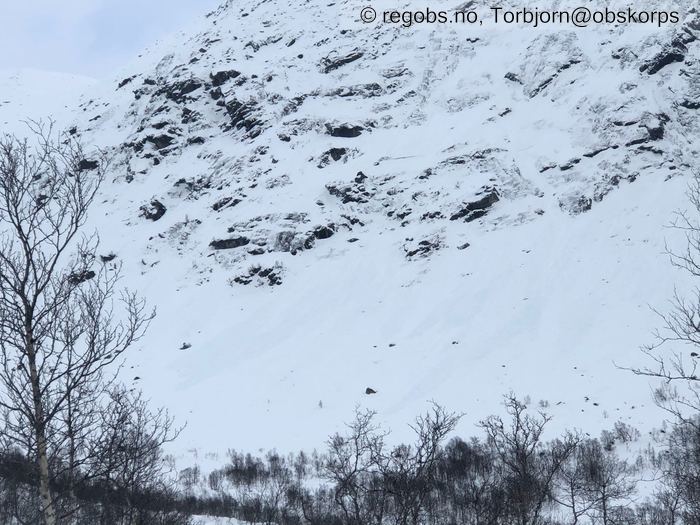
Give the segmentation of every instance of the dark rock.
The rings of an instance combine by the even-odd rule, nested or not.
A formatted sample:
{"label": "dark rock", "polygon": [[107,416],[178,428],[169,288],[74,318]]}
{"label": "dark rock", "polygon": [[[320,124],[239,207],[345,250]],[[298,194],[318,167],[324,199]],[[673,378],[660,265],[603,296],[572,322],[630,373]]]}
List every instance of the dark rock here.
{"label": "dark rock", "polygon": [[467,242],[462,245],[458,246],[457,249],[462,250],[466,249],[466,248],[470,247],[470,243]]}
{"label": "dark rock", "polygon": [[347,154],[347,149],[345,148],[332,148],[325,153],[332,158],[333,161],[337,161]]}
{"label": "dark rock", "polygon": [[259,265],[254,265],[249,269],[247,274],[240,275],[234,278],[233,282],[240,284],[247,285],[253,282],[256,278],[259,284],[266,284],[270,286],[282,285],[281,270],[279,266],[263,268]]}
{"label": "dark rock", "polygon": [[576,59],[573,59],[565,63],[560,66],[555,73],[546,79],[533,89],[528,92],[531,99],[541,92],[553,82],[562,72],[567,70],[573,66],[580,63],[580,60]]}
{"label": "dark rock", "polygon": [[615,126],[621,126],[628,127],[639,123],[639,121],[638,120],[624,121],[617,120],[612,122]]}
{"label": "dark rock", "polygon": [[327,124],[326,127],[327,131],[330,135],[334,137],[349,138],[353,138],[357,137],[361,135],[364,128],[361,126],[355,126],[348,124],[343,124],[334,126]]}
{"label": "dark rock", "polygon": [[646,136],[640,137],[625,144],[628,147],[647,143],[648,142],[659,141],[663,139],[665,135],[665,127],[671,118],[663,112],[652,116],[652,118],[648,119],[640,125],[646,130]]}
{"label": "dark rock", "polygon": [[92,279],[96,276],[95,272],[91,270],[85,270],[73,273],[68,276],[68,282],[73,285],[78,285]]}
{"label": "dark rock", "polygon": [[664,139],[665,129],[665,125],[670,119],[667,114],[662,113],[657,115],[658,121],[655,125],[645,125],[649,135],[649,139],[653,141],[658,141]]}
{"label": "dark rock", "polygon": [[157,221],[163,217],[166,212],[166,208],[159,200],[155,199],[150,202],[150,205],[145,205],[140,207],[141,215],[148,220]]}
{"label": "dark rock", "polygon": [[420,219],[421,221],[430,220],[440,219],[444,217],[444,215],[439,211],[436,211],[432,212],[427,212],[422,215]]}
{"label": "dark rock", "polygon": [[443,247],[443,243],[437,238],[433,239],[426,239],[418,242],[417,246],[413,247],[404,246],[404,250],[407,258],[426,257]]}
{"label": "dark rock", "polygon": [[322,69],[324,73],[328,73],[341,67],[345,65],[353,62],[361,58],[364,53],[360,51],[354,51],[346,55],[333,59],[324,58],[322,62]]}
{"label": "dark rock", "polygon": [[581,162],[581,158],[573,158],[566,163],[560,166],[560,170],[563,171],[567,171],[573,169],[573,167]]}
{"label": "dark rock", "polygon": [[336,162],[344,158],[347,154],[348,150],[345,148],[332,148],[322,154],[319,161],[318,166],[319,170],[324,168],[333,162]]}
{"label": "dark rock", "polygon": [[648,137],[641,137],[628,142],[624,145],[627,147],[630,147],[648,142]]}
{"label": "dark rock", "polygon": [[377,391],[369,387],[367,387],[365,391],[365,394],[368,395],[376,394],[377,392]]}
{"label": "dark rock", "polygon": [[266,268],[261,270],[256,274],[262,278],[266,278],[270,286],[278,285],[282,284],[281,278],[274,268]]}
{"label": "dark rock", "polygon": [[111,253],[107,255],[102,255],[100,256],[100,260],[104,263],[110,262],[116,258],[117,257],[116,254],[112,253]]}
{"label": "dark rock", "polygon": [[200,176],[192,179],[180,178],[174,183],[174,187],[186,191],[192,196],[203,192],[211,188],[212,181],[211,180],[211,176]]}
{"label": "dark rock", "polygon": [[78,166],[78,170],[81,171],[87,171],[97,169],[99,166],[99,162],[94,160],[83,159],[79,162]]}
{"label": "dark rock", "polygon": [[200,119],[200,114],[186,107],[182,109],[182,117],[181,121],[183,124],[187,124],[199,121]]}
{"label": "dark rock", "polygon": [[490,207],[500,200],[497,190],[492,189],[483,197],[475,201],[468,203],[460,210],[451,216],[450,219],[452,221],[464,218],[466,222],[470,222],[479,218],[485,215]]}
{"label": "dark rock", "polygon": [[332,227],[326,226],[318,226],[313,230],[313,234],[316,239],[322,240],[327,239],[334,235],[335,231]]}
{"label": "dark rock", "polygon": [[244,246],[249,244],[250,240],[245,237],[240,236],[232,238],[229,239],[215,240],[211,242],[209,246],[215,250],[221,250],[232,249]]}
{"label": "dark rock", "polygon": [[119,82],[118,85],[117,89],[119,89],[123,87],[132,81],[136,76],[137,75],[133,75],[133,76],[128,77]]}
{"label": "dark rock", "polygon": [[409,209],[397,213],[393,210],[387,213],[387,217],[388,215],[389,217],[394,216],[400,220],[402,220],[409,216],[412,212],[413,211]]}
{"label": "dark rock", "polygon": [[592,158],[608,150],[609,149],[618,149],[619,146],[615,145],[613,146],[605,146],[583,154],[584,157],[588,158]]}
{"label": "dark rock", "polygon": [[509,72],[503,77],[506,79],[512,82],[519,83],[517,84],[522,84],[522,82],[518,76],[514,73],[513,72]]}
{"label": "dark rock", "polygon": [[230,125],[230,129],[244,129],[252,135],[250,136],[257,136],[261,130],[259,128],[262,124],[262,122],[256,118],[256,107],[251,104],[245,104],[235,99],[233,99],[225,103],[225,106],[231,120]]}
{"label": "dark rock", "polygon": [[351,202],[358,203],[367,203],[372,194],[366,190],[361,186],[352,185],[338,186],[331,184],[327,184],[326,187],[330,194],[341,199],[342,203],[346,204]]}
{"label": "dark rock", "polygon": [[241,199],[230,197],[225,197],[215,202],[212,206],[213,211],[219,211],[225,208],[234,206],[241,202]]}
{"label": "dark rock", "polygon": [[172,83],[165,86],[156,92],[157,95],[163,95],[167,98],[179,104],[184,103],[193,99],[190,94],[199,89],[204,85],[199,79],[192,78]]}
{"label": "dark rock", "polygon": [[355,217],[353,217],[343,214],[342,217],[347,220],[350,225],[358,225],[363,226],[365,225],[359,218]]}
{"label": "dark rock", "polygon": [[170,146],[175,140],[172,136],[165,134],[159,135],[151,135],[147,136],[144,140],[154,145],[157,150],[161,150],[166,148]]}
{"label": "dark rock", "polygon": [[685,59],[685,55],[687,52],[687,48],[680,42],[676,42],[675,44],[667,47],[660,52],[651,59],[640,66],[639,70],[650,75],[657,74],[660,70],[669,65],[678,62],[683,62]]}
{"label": "dark rock", "polygon": [[196,136],[198,137],[190,137],[187,141],[187,145],[200,145],[205,143],[205,139],[200,136]]}
{"label": "dark rock", "polygon": [[219,71],[210,75],[211,80],[214,87],[218,87],[224,84],[229,80],[234,79],[240,76],[242,74],[238,71],[234,70],[225,70],[223,71]]}
{"label": "dark rock", "polygon": [[216,88],[209,91],[210,95],[213,100],[218,100],[222,98],[223,97],[223,93],[221,89],[220,88]]}

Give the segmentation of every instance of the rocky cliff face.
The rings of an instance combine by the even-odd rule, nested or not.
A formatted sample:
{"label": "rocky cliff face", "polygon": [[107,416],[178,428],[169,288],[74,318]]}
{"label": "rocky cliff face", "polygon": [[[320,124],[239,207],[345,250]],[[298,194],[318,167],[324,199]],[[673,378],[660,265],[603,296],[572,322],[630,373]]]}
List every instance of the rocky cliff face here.
{"label": "rocky cliff face", "polygon": [[[119,191],[145,184],[154,191],[138,205],[159,206],[160,214],[142,214],[143,220],[161,220],[170,227],[168,236],[152,240],[154,245],[185,236],[191,252],[241,269],[231,282],[279,285],[283,279],[259,272],[272,266],[280,253],[303,254],[333,236],[351,243],[366,233],[401,227],[411,239],[403,248],[409,260],[463,243],[446,229],[491,228],[537,220],[545,213],[573,215],[589,211],[610,192],[643,176],[670,177],[691,169],[697,144],[700,73],[697,13],[687,13],[682,23],[663,30],[628,27],[593,27],[586,29],[471,28],[467,26],[400,27],[358,23],[359,2],[341,2],[330,6],[314,2],[283,10],[274,2],[230,2],[208,15],[209,27],[159,60],[154,68],[136,72],[114,85],[114,97],[93,101],[82,108],[89,118],[79,131],[113,148],[117,155],[112,178]],[[197,201],[197,211],[186,224],[172,220],[186,201]],[[255,276],[243,270],[252,263]]]}
{"label": "rocky cliff face", "polygon": [[[447,392],[459,400],[465,368],[495,378],[510,358],[532,362],[563,351],[563,340],[539,339],[538,314],[559,310],[567,325],[576,308],[563,291],[530,302],[526,316],[507,294],[490,292],[508,286],[514,269],[528,266],[520,278],[547,286],[552,258],[571,258],[570,252],[508,267],[504,261],[528,253],[530,240],[544,249],[554,229],[586,253],[609,249],[596,244],[630,207],[643,216],[655,211],[650,188],[672,188],[657,204],[666,214],[680,197],[678,180],[697,170],[700,129],[700,15],[693,8],[682,13],[682,22],[664,27],[594,26],[584,29],[442,25],[405,27],[357,20],[364,3],[354,0],[330,3],[312,0],[291,8],[274,1],[230,1],[208,15],[201,31],[161,56],[149,55],[131,72],[84,105],[74,131],[114,155],[104,202],[104,216],[96,219],[107,249],[112,248],[128,274],[159,284],[148,287],[154,302],[189,306],[203,314],[165,309],[151,343],[177,344],[168,337],[192,339],[204,354],[182,357],[163,350],[151,359],[151,376],[165,368],[186,386],[188,403],[207,397],[227,380],[210,378],[221,359],[230,359],[231,374],[262,378],[242,381],[231,402],[284,424],[287,407],[304,405],[310,418],[320,398],[338,398],[332,420],[339,421],[369,386],[390,415]],[[405,354],[349,357],[352,348],[388,347],[394,337],[405,339]],[[364,322],[360,311],[372,313],[367,293],[378,286],[392,313]],[[316,387],[313,381],[343,367],[348,366],[347,376]],[[493,391],[539,383],[500,378]],[[416,372],[425,358],[443,370],[428,377]],[[388,321],[423,327],[421,336],[403,327],[387,333]],[[494,323],[484,334],[476,310],[483,307]],[[579,351],[608,356],[607,351],[577,340]],[[588,315],[588,331],[606,330],[596,314]],[[307,286],[336,297],[316,303]],[[650,320],[644,314],[625,328],[633,331]],[[488,5],[471,1],[464,7],[488,12]],[[610,345],[631,339],[615,331]],[[609,374],[593,381],[603,393]],[[404,286],[417,288],[416,296],[402,297]],[[455,353],[456,341],[471,347],[467,353]],[[301,370],[303,377],[292,380],[288,369]],[[560,366],[571,371],[574,362],[565,357]],[[425,276],[432,272],[445,277],[438,283]],[[651,238],[662,242],[660,222]],[[503,334],[516,323],[519,335]],[[620,194],[615,203],[603,206],[610,196]],[[632,302],[647,303],[641,291]],[[188,299],[171,299],[181,289]],[[466,282],[474,274],[484,285]]]}

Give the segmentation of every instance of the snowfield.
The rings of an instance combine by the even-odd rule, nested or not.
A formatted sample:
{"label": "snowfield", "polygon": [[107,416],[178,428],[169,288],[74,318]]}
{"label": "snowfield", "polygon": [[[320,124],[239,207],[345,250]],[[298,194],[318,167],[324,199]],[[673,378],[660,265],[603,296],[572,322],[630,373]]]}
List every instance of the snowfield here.
{"label": "snowfield", "polygon": [[[682,246],[682,235],[669,227],[677,210],[687,207],[685,188],[698,167],[700,96],[700,19],[696,8],[683,13],[683,23],[661,29],[630,27],[476,29],[459,26],[401,27],[361,23],[356,19],[365,2],[312,0],[292,9],[273,1],[228,2],[202,20],[198,32],[145,53],[126,74],[95,86],[89,80],[37,73],[0,79],[0,119],[4,130],[16,131],[18,119],[52,113],[87,143],[110,151],[114,162],[91,220],[102,240],[102,252],[122,267],[124,285],[140,291],[159,312],[145,339],[128,355],[123,377],[187,425],[172,451],[194,453],[201,463],[206,453],[277,448],[283,451],[320,448],[329,434],[342,429],[356,406],[374,408],[398,439],[408,437],[407,423],[432,400],[464,414],[458,434],[469,437],[480,418],[501,411],[501,396],[511,390],[550,407],[553,432],[574,427],[594,435],[621,419],[648,434],[664,417],[651,401],[649,382],[619,368],[648,364],[639,351],[662,323],[651,307],[664,311],[676,285],[682,292],[691,282],[670,265],[664,246]],[[89,92],[69,116],[61,112],[78,92]]]}
{"label": "snowfield", "polygon": [[84,93],[88,92],[97,85],[97,80],[88,77],[64,73],[27,69],[16,69],[12,70],[0,70],[0,131],[24,136],[28,132],[26,121],[46,119],[50,117],[56,121],[58,127],[65,126],[75,118],[76,107],[80,102]]}

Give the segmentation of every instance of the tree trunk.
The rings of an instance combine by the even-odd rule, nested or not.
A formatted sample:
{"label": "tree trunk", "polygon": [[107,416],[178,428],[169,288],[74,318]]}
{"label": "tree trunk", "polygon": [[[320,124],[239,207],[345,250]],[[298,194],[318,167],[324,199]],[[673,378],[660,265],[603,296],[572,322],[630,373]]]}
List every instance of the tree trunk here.
{"label": "tree trunk", "polygon": [[34,407],[34,429],[37,446],[37,461],[39,473],[39,493],[44,521],[44,525],[56,525],[57,519],[50,487],[50,478],[46,437],[46,432],[39,380],[36,363],[36,352],[31,331],[27,331],[29,332],[26,343],[27,353]]}
{"label": "tree trunk", "polygon": [[45,525],[56,525],[56,514],[50,489],[49,482],[49,470],[45,439],[43,439],[43,445],[38,446],[38,459],[40,479],[40,486],[39,490],[40,494],[40,498]]}

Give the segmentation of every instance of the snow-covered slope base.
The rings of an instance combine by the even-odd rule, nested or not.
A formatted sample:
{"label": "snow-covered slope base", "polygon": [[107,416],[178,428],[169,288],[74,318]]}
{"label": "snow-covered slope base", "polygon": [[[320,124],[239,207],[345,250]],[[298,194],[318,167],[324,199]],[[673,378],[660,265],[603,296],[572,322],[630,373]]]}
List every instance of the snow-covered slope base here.
{"label": "snow-covered slope base", "polygon": [[365,1],[309,1],[292,8],[276,1],[230,1],[205,19],[200,32],[174,48],[158,50],[80,109],[77,130],[86,141],[113,150],[114,160],[101,205],[93,214],[105,251],[123,265],[125,284],[140,289],[159,312],[141,349],[130,356],[127,377],[189,424],[178,445],[203,450],[315,447],[349,418],[355,405],[371,406],[398,432],[430,399],[465,413],[461,434],[470,435],[474,421],[499,409],[500,395],[510,390],[548,402],[559,426],[577,426],[593,433],[621,418],[646,430],[661,417],[650,407],[648,383],[614,367],[639,363],[638,349],[659,322],[647,305],[663,306],[675,283],[683,284],[664,256],[664,240],[678,241],[665,227],[683,204],[685,184],[698,165],[700,20],[696,11],[683,14],[683,23],[663,28],[593,27],[583,30],[516,27],[481,29],[450,25],[406,28],[357,21]]}

